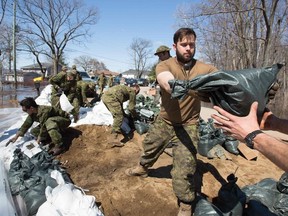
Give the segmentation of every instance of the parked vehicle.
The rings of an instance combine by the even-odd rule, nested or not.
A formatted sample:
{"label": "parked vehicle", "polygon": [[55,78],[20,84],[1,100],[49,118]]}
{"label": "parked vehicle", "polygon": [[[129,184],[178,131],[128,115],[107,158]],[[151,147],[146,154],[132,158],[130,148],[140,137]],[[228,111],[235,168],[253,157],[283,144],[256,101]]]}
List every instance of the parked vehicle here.
{"label": "parked vehicle", "polygon": [[80,75],[81,76],[83,81],[88,82],[95,82],[95,80],[91,78],[87,72],[85,71],[78,71]]}
{"label": "parked vehicle", "polygon": [[139,78],[137,81],[137,84],[140,86],[148,86],[149,85],[149,81],[147,79],[143,78]]}
{"label": "parked vehicle", "polygon": [[129,86],[137,84],[137,79],[131,78],[125,78],[125,85]]}

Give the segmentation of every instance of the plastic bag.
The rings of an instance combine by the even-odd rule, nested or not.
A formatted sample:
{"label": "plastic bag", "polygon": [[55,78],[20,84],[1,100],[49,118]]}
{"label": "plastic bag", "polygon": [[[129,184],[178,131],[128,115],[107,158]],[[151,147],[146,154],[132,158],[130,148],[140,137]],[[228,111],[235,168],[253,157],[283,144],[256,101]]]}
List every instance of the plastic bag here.
{"label": "plastic bag", "polygon": [[276,80],[276,76],[283,65],[279,64],[271,65],[273,66],[257,69],[247,69],[231,71],[219,71],[209,74],[198,76],[191,80],[170,80],[169,83],[172,90],[171,96],[172,98],[183,99],[190,89],[195,90],[201,93],[209,93],[211,96],[211,100],[213,104],[221,107],[228,112],[238,116],[245,116],[249,114],[251,105],[254,101],[258,101],[258,116],[262,116],[267,103],[269,101],[268,92]]}
{"label": "plastic bag", "polygon": [[59,100],[60,104],[62,110],[67,112],[68,113],[74,108],[70,102],[69,101],[66,95],[64,94],[61,95]]}

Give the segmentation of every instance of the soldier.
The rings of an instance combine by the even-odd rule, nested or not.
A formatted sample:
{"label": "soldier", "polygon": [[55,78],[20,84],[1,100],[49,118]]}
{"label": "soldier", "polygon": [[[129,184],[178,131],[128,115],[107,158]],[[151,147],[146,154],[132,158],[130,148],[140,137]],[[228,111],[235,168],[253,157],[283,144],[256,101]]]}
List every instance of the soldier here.
{"label": "soldier", "polygon": [[69,118],[69,114],[62,110],[56,108],[52,106],[47,106],[37,105],[35,101],[32,97],[24,98],[20,103],[23,111],[27,113],[28,115],[26,119],[14,137],[10,141],[15,143],[19,136],[23,136],[33,124],[35,122],[41,123],[36,127],[31,130],[31,134],[37,137],[37,142],[40,144],[51,139],[53,144],[56,145],[48,152],[54,156],[63,152],[64,150],[63,142],[61,133],[62,133],[67,129],[71,122]]}
{"label": "soldier", "polygon": [[59,100],[62,93],[64,93],[67,97],[69,101],[73,106],[74,107],[70,114],[72,114],[74,119],[74,123],[76,123],[79,119],[79,111],[80,109],[79,102],[76,90],[77,90],[77,85],[76,76],[75,74],[71,72],[65,73],[60,72],[60,73],[52,77],[49,81],[53,86],[52,88],[51,101],[52,106],[54,106],[60,108],[60,105]]}
{"label": "soldier", "polygon": [[117,85],[112,87],[106,91],[105,92],[102,97],[103,102],[111,113],[113,117],[113,123],[112,127],[111,136],[108,137],[108,144],[112,144],[112,147],[117,146],[121,147],[121,146],[125,145],[120,141],[124,139],[121,129],[121,127],[124,117],[125,114],[123,108],[123,104],[124,102],[129,100],[129,102],[128,109],[130,113],[132,118],[137,116],[136,115],[135,107],[136,101],[136,96],[139,92],[141,88],[137,85],[135,85],[130,87],[123,85]]}
{"label": "soldier", "polygon": [[199,120],[201,104],[200,99],[209,101],[209,96],[201,95],[194,91],[190,91],[186,97],[181,100],[171,99],[171,89],[168,81],[173,79],[186,80],[190,80],[198,75],[211,73],[217,71],[215,67],[200,61],[194,58],[196,46],[196,34],[192,28],[181,28],[175,32],[173,39],[173,47],[176,52],[176,57],[168,59],[157,64],[156,69],[156,77],[161,88],[161,97],[162,101],[160,113],[150,127],[142,143],[144,152],[141,156],[138,165],[124,171],[129,176],[138,176],[147,177],[149,170],[148,168],[152,166],[163,152],[170,142],[172,142],[173,161],[173,167],[171,172],[173,189],[178,200],[179,206],[178,216],[192,216],[192,204],[195,203],[196,194],[195,187],[195,175],[197,164],[197,148],[199,140]]}
{"label": "soldier", "polygon": [[90,95],[92,95],[92,97],[96,97],[96,83],[92,82],[78,81],[77,84],[77,92],[79,103],[80,106],[84,107],[84,106],[88,107],[92,107],[92,104],[88,101],[87,97],[88,93]]}
{"label": "soldier", "polygon": [[105,77],[104,72],[101,72],[101,73],[98,78],[97,83],[99,87],[99,89],[100,93],[99,91],[100,96],[102,96],[105,85]]}
{"label": "soldier", "polygon": [[156,55],[157,55],[159,59],[159,62],[162,61],[169,59],[171,57],[170,52],[171,49],[168,47],[164,45],[163,45],[159,47],[158,47],[155,53],[153,54]]}
{"label": "soldier", "polygon": [[77,71],[76,66],[77,65],[72,65],[72,73],[76,75],[76,81],[78,81],[82,80],[82,78],[79,72]]}
{"label": "soldier", "polygon": [[114,76],[110,75],[108,80],[108,84],[107,85],[109,88],[113,86],[113,77]]}
{"label": "soldier", "polygon": [[49,83],[52,84],[51,101],[51,105],[60,108],[59,99],[63,91],[65,83],[66,83],[67,77],[66,78],[68,68],[65,66],[63,66],[61,71],[57,74],[53,76],[49,79]]}

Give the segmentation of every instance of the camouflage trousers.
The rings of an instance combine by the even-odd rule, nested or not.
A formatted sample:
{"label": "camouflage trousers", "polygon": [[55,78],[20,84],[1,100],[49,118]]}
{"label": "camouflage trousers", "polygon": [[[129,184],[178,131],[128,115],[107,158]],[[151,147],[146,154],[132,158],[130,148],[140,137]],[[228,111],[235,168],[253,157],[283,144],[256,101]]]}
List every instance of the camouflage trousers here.
{"label": "camouflage trousers", "polygon": [[109,97],[104,94],[103,94],[102,98],[101,98],[103,102],[107,108],[111,113],[113,117],[113,120],[112,131],[119,133],[121,133],[121,127],[124,117],[124,112],[123,108],[122,103],[120,103],[117,99]]}
{"label": "camouflage trousers", "polygon": [[[50,136],[52,142],[57,146],[59,146],[63,145],[62,134],[69,126],[71,122],[71,120],[70,119],[58,116],[54,116],[56,117],[52,117],[48,118],[42,130],[41,139],[42,141],[45,140],[49,139]],[[32,129],[31,130],[31,134],[36,137],[40,134],[40,130],[41,126],[39,125]]]}
{"label": "camouflage trousers", "polygon": [[192,202],[195,198],[195,180],[194,175],[196,171],[197,160],[196,156],[197,152],[197,147],[199,139],[198,125],[173,126],[169,125],[165,122],[158,116],[154,123],[150,127],[143,142],[143,146],[144,152],[140,159],[140,164],[145,167],[151,167],[156,161],[163,152],[170,142],[172,143],[173,167],[171,172],[173,189],[175,194],[179,201],[186,202]]}

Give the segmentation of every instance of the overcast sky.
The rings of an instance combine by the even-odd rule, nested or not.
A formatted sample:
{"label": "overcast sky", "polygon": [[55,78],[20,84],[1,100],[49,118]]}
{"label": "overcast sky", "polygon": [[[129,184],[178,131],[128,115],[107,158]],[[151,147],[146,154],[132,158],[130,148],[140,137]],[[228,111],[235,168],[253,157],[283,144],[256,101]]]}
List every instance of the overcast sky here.
{"label": "overcast sky", "polygon": [[[90,30],[93,34],[92,38],[87,43],[85,41],[86,47],[68,45],[65,54],[65,58],[71,66],[75,57],[82,55],[88,55],[100,61],[104,62],[108,69],[112,71],[123,72],[129,69],[133,68],[132,62],[128,52],[129,47],[132,42],[133,38],[142,38],[146,40],[150,40],[153,44],[153,50],[156,50],[157,47],[164,44],[171,48],[173,43],[173,33],[177,30],[175,14],[176,14],[177,7],[196,1],[168,0],[84,0],[87,5],[93,5],[98,8],[100,15],[99,22]],[[28,57],[20,56],[17,60],[17,68],[19,68],[26,65],[35,63],[33,56]],[[151,63],[155,63],[158,59],[156,57],[151,59]],[[170,53],[174,56],[174,50]]]}

